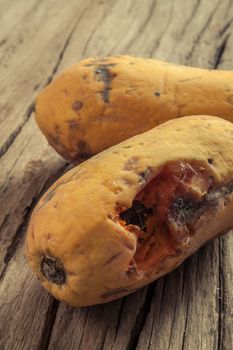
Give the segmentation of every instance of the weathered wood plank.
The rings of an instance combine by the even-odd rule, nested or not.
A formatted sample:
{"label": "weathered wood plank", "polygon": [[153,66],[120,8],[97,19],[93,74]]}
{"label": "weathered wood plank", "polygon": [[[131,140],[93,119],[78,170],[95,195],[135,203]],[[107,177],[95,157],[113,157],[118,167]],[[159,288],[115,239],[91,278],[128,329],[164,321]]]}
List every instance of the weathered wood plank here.
{"label": "weathered wood plank", "polygon": [[4,25],[0,35],[1,108],[0,127],[1,166],[0,181],[0,260],[1,264],[0,291],[1,298],[0,309],[0,349],[135,349],[221,349],[231,349],[233,341],[233,292],[231,287],[233,276],[232,235],[228,235],[203,248],[174,272],[135,294],[106,305],[80,309],[74,309],[56,301],[40,287],[26,265],[23,248],[23,237],[30,212],[39,196],[54,178],[63,172],[67,164],[49,147],[34,123],[32,108],[34,96],[41,87],[53,78],[55,74],[84,56],[128,53],[206,67],[233,69],[232,2],[227,0],[221,1],[214,0],[180,1],[128,0],[85,2],[73,0],[67,3],[60,1],[25,1],[11,2],[0,0],[1,21]]}
{"label": "weathered wood plank", "polygon": [[1,83],[0,88],[0,101],[1,105],[0,128],[0,155],[4,154],[29,118],[30,118],[33,107],[33,100],[38,90],[49,81],[51,80],[56,71],[64,51],[77,24],[78,24],[88,7],[88,1],[70,1],[66,4],[60,1],[37,1],[32,8],[26,5],[26,1],[21,1],[21,6],[25,11],[20,21],[17,15],[17,6],[9,15],[8,21],[12,26],[12,30],[2,39],[3,43],[1,47],[0,64]]}

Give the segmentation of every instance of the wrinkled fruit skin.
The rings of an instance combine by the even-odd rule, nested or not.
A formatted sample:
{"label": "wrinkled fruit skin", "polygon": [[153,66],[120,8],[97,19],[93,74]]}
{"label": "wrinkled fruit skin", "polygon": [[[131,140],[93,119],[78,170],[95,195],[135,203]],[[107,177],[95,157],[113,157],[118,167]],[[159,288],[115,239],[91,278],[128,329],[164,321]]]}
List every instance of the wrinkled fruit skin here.
{"label": "wrinkled fruit skin", "polygon": [[81,306],[104,303],[131,293],[174,269],[203,244],[233,227],[232,211],[233,207],[233,124],[220,118],[204,116],[195,116],[173,120],[128,140],[103,152],[69,171],[57,181],[53,185],[41,199],[34,210],[29,224],[26,242],[27,255],[30,266],[45,288],[57,298],[75,306]]}
{"label": "wrinkled fruit skin", "polygon": [[36,102],[36,121],[52,147],[66,159],[74,161],[81,161],[135,135],[150,129],[171,119],[189,115],[216,115],[233,122],[233,72],[229,71],[209,70],[188,67],[170,64],[165,62],[128,56],[117,56],[98,59],[91,58],[83,60],[69,68],[61,74],[38,95]]}

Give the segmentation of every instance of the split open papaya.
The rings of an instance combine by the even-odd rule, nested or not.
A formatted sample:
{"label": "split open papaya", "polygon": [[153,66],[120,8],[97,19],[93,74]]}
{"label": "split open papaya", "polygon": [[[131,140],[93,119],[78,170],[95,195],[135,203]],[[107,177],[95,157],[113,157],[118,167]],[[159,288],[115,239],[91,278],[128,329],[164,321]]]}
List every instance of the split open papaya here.
{"label": "split open papaya", "polygon": [[97,155],[71,170],[54,183],[41,199],[34,210],[29,224],[26,242],[28,260],[34,272],[45,287],[57,298],[75,306],[80,306],[104,303],[129,294],[174,269],[206,242],[226,232],[233,227],[233,124],[217,117],[192,116],[172,120],[119,144]]}
{"label": "split open papaya", "polygon": [[97,153],[135,135],[150,129],[170,119],[177,118],[182,116],[203,114],[219,116],[233,122],[233,72],[200,69],[176,65],[150,59],[145,59],[128,56],[117,56],[100,59],[91,58],[83,60],[69,68],[61,74],[40,93],[36,101],[36,121],[52,147],[66,159],[75,161],[84,160]]}

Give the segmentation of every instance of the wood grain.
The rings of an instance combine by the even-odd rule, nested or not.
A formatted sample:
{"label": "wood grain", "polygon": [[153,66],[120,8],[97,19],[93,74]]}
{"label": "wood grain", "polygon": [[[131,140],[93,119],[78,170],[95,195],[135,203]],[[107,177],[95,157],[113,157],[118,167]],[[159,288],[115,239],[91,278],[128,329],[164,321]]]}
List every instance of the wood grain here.
{"label": "wood grain", "polygon": [[0,349],[20,350],[25,349],[50,349],[62,350],[83,349],[87,350],[132,349],[180,350],[201,349],[231,350],[233,346],[233,235],[229,234],[207,245],[174,272],[132,295],[109,304],[87,308],[74,309],[53,299],[38,283],[27,266],[24,255],[24,236],[30,213],[41,195],[55,179],[70,166],[51,149],[35,125],[33,108],[35,95],[64,68],[84,57],[117,54],[130,54],[167,60],[177,63],[210,68],[233,69],[233,2],[229,0],[156,0],[101,0],[93,1],[71,0],[66,2],[59,0],[20,0],[16,1],[0,0],[0,104],[1,108],[0,121],[0,287]]}

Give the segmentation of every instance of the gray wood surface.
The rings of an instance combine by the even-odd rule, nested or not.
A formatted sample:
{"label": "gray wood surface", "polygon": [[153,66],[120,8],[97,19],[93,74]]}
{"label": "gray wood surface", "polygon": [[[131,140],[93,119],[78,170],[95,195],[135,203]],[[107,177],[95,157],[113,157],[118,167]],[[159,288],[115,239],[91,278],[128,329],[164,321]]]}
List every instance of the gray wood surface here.
{"label": "gray wood surface", "polygon": [[233,0],[227,0],[73,0],[0,0],[0,170],[0,350],[50,349],[63,350],[79,349],[92,350],[108,349],[205,350],[233,350],[233,235],[229,234],[207,245],[174,272],[132,295],[106,305],[75,309],[58,302],[41,287],[27,266],[24,255],[24,236],[30,213],[41,195],[56,178],[66,171],[70,165],[62,159],[50,148],[34,122],[33,102],[36,94],[58,73],[70,64],[90,55],[131,54],[146,57],[152,57],[177,63],[216,69],[233,69]]}

